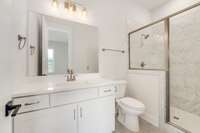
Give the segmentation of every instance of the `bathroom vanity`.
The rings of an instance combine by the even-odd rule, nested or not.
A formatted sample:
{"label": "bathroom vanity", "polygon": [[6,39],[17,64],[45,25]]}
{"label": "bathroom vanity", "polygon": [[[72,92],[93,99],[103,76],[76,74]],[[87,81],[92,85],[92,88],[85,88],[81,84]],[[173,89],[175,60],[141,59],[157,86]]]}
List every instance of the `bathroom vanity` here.
{"label": "bathroom vanity", "polygon": [[53,133],[57,132],[60,133],[112,133],[115,128],[115,94],[117,90],[116,84],[124,81],[99,80],[89,81],[78,81],[66,83],[47,83],[46,89],[44,83],[40,85],[43,87],[40,89],[34,89],[34,87],[39,87],[39,84],[35,85],[30,85],[32,89],[22,89],[13,95],[13,102],[15,105],[20,104],[22,105],[16,117],[13,118],[13,133],[46,133],[44,132]]}
{"label": "bathroom vanity", "polygon": [[[27,57],[28,61],[27,66],[27,74],[26,81],[19,80],[15,87],[11,106],[17,105],[21,107],[15,117],[13,117],[13,133],[112,133],[115,128],[115,93],[117,92],[116,85],[120,82],[118,81],[106,80],[99,77],[95,77],[93,73],[98,73],[98,28],[93,26],[65,20],[50,16],[45,15],[30,11],[28,14],[28,40],[29,38],[27,49],[28,53]],[[69,73],[73,73],[73,79],[74,81],[68,82],[69,71],[66,71],[70,69],[74,69]],[[82,75],[90,75],[86,77]]]}

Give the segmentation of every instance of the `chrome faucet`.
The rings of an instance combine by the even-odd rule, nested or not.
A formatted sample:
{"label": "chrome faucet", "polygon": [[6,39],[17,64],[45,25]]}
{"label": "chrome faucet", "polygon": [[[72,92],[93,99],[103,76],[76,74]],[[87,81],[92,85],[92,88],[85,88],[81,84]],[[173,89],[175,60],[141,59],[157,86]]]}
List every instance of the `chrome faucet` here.
{"label": "chrome faucet", "polygon": [[67,73],[66,73],[65,77],[67,77],[67,81],[75,81],[76,79],[76,75],[74,73],[73,69],[67,69]]}

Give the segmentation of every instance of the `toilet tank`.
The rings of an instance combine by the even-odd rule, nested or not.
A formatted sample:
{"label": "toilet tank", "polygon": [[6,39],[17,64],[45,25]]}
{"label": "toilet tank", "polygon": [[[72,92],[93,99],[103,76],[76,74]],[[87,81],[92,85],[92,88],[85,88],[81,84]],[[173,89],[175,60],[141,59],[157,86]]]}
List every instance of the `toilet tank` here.
{"label": "toilet tank", "polygon": [[126,92],[127,86],[127,81],[119,81],[116,85],[116,94],[115,94],[117,99],[124,97]]}

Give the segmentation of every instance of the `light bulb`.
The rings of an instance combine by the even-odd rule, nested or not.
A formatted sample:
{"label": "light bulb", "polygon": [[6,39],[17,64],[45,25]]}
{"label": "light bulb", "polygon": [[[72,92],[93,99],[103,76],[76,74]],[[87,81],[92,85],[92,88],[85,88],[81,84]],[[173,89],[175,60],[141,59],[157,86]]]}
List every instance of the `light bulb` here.
{"label": "light bulb", "polygon": [[58,8],[59,7],[59,3],[58,0],[54,0],[52,1],[52,5],[54,8]]}
{"label": "light bulb", "polygon": [[69,11],[69,13],[71,13],[75,12],[77,7],[76,6],[74,2],[73,4],[73,2],[69,0],[65,2],[64,5],[65,10]]}
{"label": "light bulb", "polygon": [[67,0],[64,4],[64,8],[67,12],[69,8],[69,2]]}
{"label": "light bulb", "polygon": [[73,12],[73,6],[70,6],[69,9],[70,12]]}
{"label": "light bulb", "polygon": [[81,12],[81,16],[84,17],[86,17],[87,13],[87,10],[84,8]]}

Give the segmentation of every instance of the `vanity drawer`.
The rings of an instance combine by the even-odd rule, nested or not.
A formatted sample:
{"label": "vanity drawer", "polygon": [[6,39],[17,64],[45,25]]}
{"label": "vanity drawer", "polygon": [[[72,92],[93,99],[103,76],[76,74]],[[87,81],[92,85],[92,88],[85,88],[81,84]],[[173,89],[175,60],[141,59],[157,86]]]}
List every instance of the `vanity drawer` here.
{"label": "vanity drawer", "polygon": [[49,107],[49,96],[47,95],[41,95],[39,96],[34,96],[19,98],[14,99],[14,105],[16,104],[20,104],[22,105],[18,113],[22,113],[36,110],[47,108]]}
{"label": "vanity drawer", "polygon": [[92,88],[88,89],[76,90],[74,91],[64,92],[52,94],[50,96],[50,100],[51,106],[56,106],[61,105],[68,104],[81,101],[86,100],[92,99],[97,97],[98,95],[98,89],[96,88]]}
{"label": "vanity drawer", "polygon": [[100,96],[104,96],[115,95],[115,87],[113,86],[107,86],[99,88],[99,94]]}

